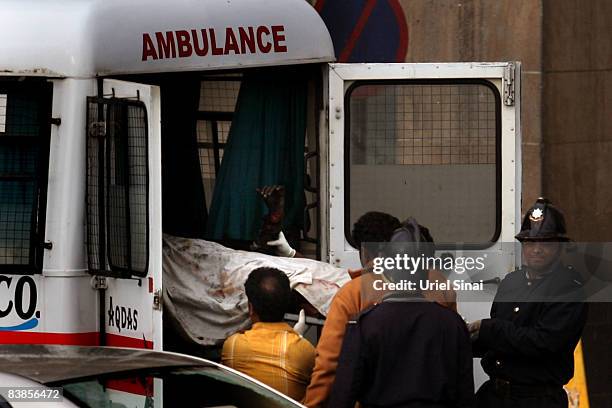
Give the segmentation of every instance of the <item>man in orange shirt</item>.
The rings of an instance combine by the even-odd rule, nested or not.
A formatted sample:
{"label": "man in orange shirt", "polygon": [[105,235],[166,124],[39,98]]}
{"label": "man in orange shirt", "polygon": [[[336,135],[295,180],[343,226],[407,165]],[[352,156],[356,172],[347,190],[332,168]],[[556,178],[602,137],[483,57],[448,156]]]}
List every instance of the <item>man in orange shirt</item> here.
{"label": "man in orange shirt", "polygon": [[[379,278],[370,272],[361,274],[352,272],[352,276],[359,275],[346,284],[338,291],[333,300],[317,345],[315,365],[311,380],[302,403],[310,408],[325,406],[333,384],[346,326],[350,318],[355,316],[368,307],[380,300],[377,296],[382,294],[371,290],[366,292],[361,289],[372,287],[372,280]],[[396,229],[400,228],[401,224],[398,219],[388,214],[379,212],[368,212],[359,218],[354,225],[352,233],[353,243],[360,251],[362,265],[367,268],[371,262],[371,255],[364,252],[361,244],[367,242],[388,242]],[[435,291],[424,293],[424,296],[456,311],[456,292],[450,291]],[[428,280],[444,282],[446,278],[439,271],[431,270],[428,275]],[[433,241],[426,231],[426,240]]]}
{"label": "man in orange shirt", "polygon": [[230,336],[224,343],[222,353],[222,363],[261,381],[290,397],[299,401],[303,397],[310,379],[314,363],[315,350],[308,340],[304,339],[282,320],[290,304],[291,291],[288,277],[282,272],[273,268],[262,267],[252,271],[244,284],[248,300],[249,314],[253,325],[250,330]]}

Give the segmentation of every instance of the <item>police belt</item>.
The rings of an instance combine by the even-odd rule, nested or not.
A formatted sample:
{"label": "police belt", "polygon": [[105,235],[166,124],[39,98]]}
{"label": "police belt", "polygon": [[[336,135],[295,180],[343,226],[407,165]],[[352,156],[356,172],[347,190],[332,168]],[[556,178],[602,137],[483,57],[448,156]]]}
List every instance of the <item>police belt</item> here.
{"label": "police belt", "polygon": [[496,394],[501,398],[520,397],[532,397],[539,396],[558,395],[559,392],[563,392],[562,386],[557,385],[535,384],[519,384],[498,378],[492,378],[491,380]]}

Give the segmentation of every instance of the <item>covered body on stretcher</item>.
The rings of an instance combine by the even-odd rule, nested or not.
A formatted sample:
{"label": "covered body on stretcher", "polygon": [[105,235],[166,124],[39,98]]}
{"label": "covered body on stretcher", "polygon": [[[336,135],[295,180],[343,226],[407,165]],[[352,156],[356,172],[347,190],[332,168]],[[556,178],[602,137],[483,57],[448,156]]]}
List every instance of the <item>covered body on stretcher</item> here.
{"label": "covered body on stretcher", "polygon": [[350,280],[347,270],[335,267],[326,263],[304,258],[289,258],[277,257],[254,252],[234,250],[210,241],[163,235],[163,292],[164,316],[181,335],[192,342],[205,346],[220,344],[230,335],[249,326],[247,299],[244,290],[244,284],[250,272],[259,267],[274,267],[287,274],[292,288],[320,313],[325,316],[338,289]]}

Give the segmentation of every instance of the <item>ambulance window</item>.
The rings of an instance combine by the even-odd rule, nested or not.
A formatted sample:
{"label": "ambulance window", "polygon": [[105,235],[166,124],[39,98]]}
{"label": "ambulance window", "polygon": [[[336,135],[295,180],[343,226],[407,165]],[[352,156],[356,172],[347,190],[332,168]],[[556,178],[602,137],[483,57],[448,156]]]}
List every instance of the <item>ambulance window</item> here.
{"label": "ambulance window", "polygon": [[350,242],[350,231],[355,221],[367,211],[384,211],[402,220],[412,215],[430,229],[436,242],[450,244],[475,244],[485,247],[499,237],[501,210],[499,201],[500,149],[500,98],[497,89],[487,81],[475,81],[361,82],[353,84],[347,93],[346,143],[349,147],[346,151],[346,182],[347,188],[346,234]]}
{"label": "ambulance window", "polygon": [[90,272],[105,274],[110,270],[122,277],[137,276],[146,276],[148,269],[149,228],[148,197],[148,141],[146,108],[142,102],[116,98],[106,99],[88,98],[88,116],[87,193],[88,263]]}
{"label": "ambulance window", "polygon": [[110,123],[122,123],[116,131],[111,131],[109,139],[110,147],[110,179],[108,185],[108,205],[107,209],[109,218],[109,263],[114,270],[128,270],[135,274],[146,275],[148,260],[148,180],[147,123],[145,107],[141,105],[116,104],[111,106],[110,113]]}
{"label": "ambulance window", "polygon": [[0,84],[0,272],[6,271],[12,273],[32,273],[41,271],[44,234],[44,218],[46,211],[46,197],[50,126],[51,86],[47,82],[25,80],[20,82],[7,81]]}
{"label": "ambulance window", "polygon": [[197,136],[201,173],[206,199],[206,207],[210,209],[216,177],[222,160],[241,83],[239,77],[206,78],[201,83],[197,130]]}

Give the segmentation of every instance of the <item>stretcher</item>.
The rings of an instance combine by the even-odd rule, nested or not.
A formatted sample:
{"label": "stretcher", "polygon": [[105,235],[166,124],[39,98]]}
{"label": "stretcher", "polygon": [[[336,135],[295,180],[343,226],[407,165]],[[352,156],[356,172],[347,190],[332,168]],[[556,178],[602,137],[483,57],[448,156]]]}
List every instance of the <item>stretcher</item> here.
{"label": "stretcher", "polygon": [[288,277],[292,288],[298,293],[323,316],[327,315],[332,299],[339,288],[351,279],[347,271],[319,261],[303,258],[282,258],[254,252],[234,250],[214,242],[164,235],[163,240],[163,295],[164,317],[184,339],[203,346],[218,345],[233,333],[245,329],[250,325],[246,295],[244,291],[244,284],[250,272],[259,267],[274,267],[284,272]]}

